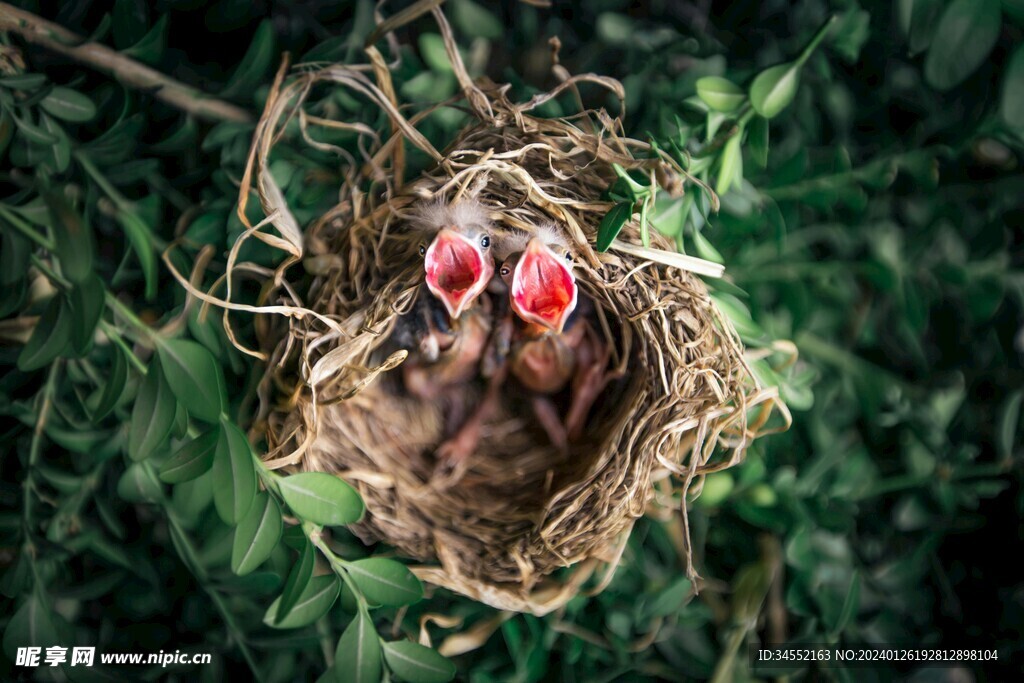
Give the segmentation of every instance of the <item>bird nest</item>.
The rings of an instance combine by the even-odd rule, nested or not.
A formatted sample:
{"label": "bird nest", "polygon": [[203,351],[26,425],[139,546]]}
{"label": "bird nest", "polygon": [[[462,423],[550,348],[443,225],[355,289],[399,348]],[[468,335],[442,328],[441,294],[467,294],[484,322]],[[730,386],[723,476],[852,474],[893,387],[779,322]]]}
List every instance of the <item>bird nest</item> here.
{"label": "bird nest", "polygon": [[[546,613],[585,588],[600,589],[611,575],[635,520],[655,505],[678,505],[685,522],[687,495],[697,492],[705,474],[734,465],[765,425],[777,398],[753,379],[733,328],[668,241],[655,234],[645,250],[636,220],[629,220],[608,253],[593,249],[598,224],[612,206],[600,197],[616,178],[614,165],[652,177],[669,193],[692,181],[674,161],[646,143],[624,137],[620,120],[597,108],[563,119],[535,115],[538,106],[563,94],[578,95],[583,82],[598,86],[623,99],[619,83],[596,75],[570,76],[554,63],[560,85],[523,103],[510,101],[508,88],[469,78],[444,17],[429,1],[413,7],[434,12],[461,88],[461,96],[442,105],[470,113],[470,123],[440,150],[416,128],[435,107],[417,109],[399,103],[388,63],[373,44],[412,14],[383,22],[368,42],[368,66],[310,66],[279,72],[258,125],[240,197],[242,221],[251,189],[258,195],[267,219],[248,229],[230,252],[227,298],[205,298],[228,309],[256,311],[261,349],[245,349],[268,360],[254,433],[265,441],[268,467],[334,473],[360,491],[367,515],[351,529],[366,542],[381,541],[421,564],[413,569],[423,580],[503,609]],[[445,404],[407,395],[397,370],[408,356],[391,335],[418,297],[428,296],[417,237],[407,223],[416,204],[439,199],[452,204],[471,199],[483,205],[495,227],[530,232],[543,223],[558,225],[575,254],[580,297],[590,300],[594,328],[610,349],[610,382],[591,410],[584,439],[557,449],[517,400],[518,388],[509,383],[501,411],[485,424],[479,445],[457,479],[438,477],[436,450],[444,435]],[[268,158],[277,146],[304,144],[338,152],[344,179],[336,207],[301,229],[270,174]],[[341,87],[387,115],[387,130],[313,115],[304,107],[313,92]],[[236,262],[241,242],[252,237],[285,251],[289,257],[273,272]],[[230,273],[245,269],[266,279],[259,305],[233,303]],[[315,139],[314,126],[346,130],[358,136],[361,160]],[[406,180],[406,154],[414,147],[432,160],[425,173]]]}

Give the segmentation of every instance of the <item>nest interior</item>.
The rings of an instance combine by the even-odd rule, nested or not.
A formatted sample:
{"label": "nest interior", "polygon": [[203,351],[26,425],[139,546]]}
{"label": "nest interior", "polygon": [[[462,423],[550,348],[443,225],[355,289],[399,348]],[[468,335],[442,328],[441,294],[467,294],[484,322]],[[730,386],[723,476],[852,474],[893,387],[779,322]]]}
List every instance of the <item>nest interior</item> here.
{"label": "nest interior", "polygon": [[[633,522],[655,502],[683,501],[706,473],[735,464],[766,421],[775,397],[753,380],[737,338],[698,278],[655,255],[673,247],[654,233],[649,251],[640,250],[640,227],[630,219],[610,252],[598,254],[593,247],[598,223],[611,205],[599,198],[616,177],[613,164],[648,175],[670,192],[691,181],[675,162],[643,142],[624,137],[620,121],[601,110],[584,110],[573,118],[548,119],[530,113],[541,103],[590,81],[621,97],[621,86],[607,78],[560,73],[561,85],[522,104],[508,100],[506,88],[469,79],[442,15],[434,9],[463,93],[445,105],[469,111],[472,121],[441,151],[415,129],[429,109],[410,115],[398,103],[387,63],[371,44],[368,67],[326,66],[279,73],[254,139],[250,172],[243,180],[241,216],[251,187],[258,195],[268,219],[244,233],[287,251],[290,258],[267,278],[261,307],[241,307],[228,296],[215,304],[265,313],[258,327],[268,363],[255,430],[266,440],[268,466],[336,473],[357,488],[366,503],[367,515],[353,530],[366,541],[384,541],[403,555],[424,562],[414,569],[423,579],[503,609],[544,613],[566,602],[599,567],[614,568]],[[485,206],[497,228],[530,231],[543,222],[555,222],[574,252],[580,294],[593,304],[592,326],[612,349],[610,366],[617,376],[591,411],[586,437],[565,452],[553,447],[509,387],[501,414],[486,424],[479,447],[456,482],[438,482],[434,450],[443,437],[446,405],[406,396],[397,377],[408,350],[396,348],[391,334],[418,296],[427,296],[417,236],[407,228],[407,216],[416,203],[440,198],[453,204],[471,197]],[[296,118],[305,143],[322,147],[309,132],[316,125],[352,130],[360,136],[361,161],[339,151],[346,178],[334,209],[301,231],[266,166],[276,144],[295,144],[285,131]],[[388,114],[390,132],[310,115],[303,107],[311,92],[320,87],[346,88]],[[426,174],[404,181],[406,146],[417,148],[434,160]]]}

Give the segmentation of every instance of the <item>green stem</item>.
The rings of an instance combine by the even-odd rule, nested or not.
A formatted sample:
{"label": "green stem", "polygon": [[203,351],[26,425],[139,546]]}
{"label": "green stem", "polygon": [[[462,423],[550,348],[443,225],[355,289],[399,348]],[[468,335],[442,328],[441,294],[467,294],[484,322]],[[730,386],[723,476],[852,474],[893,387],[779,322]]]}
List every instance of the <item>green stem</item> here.
{"label": "green stem", "polygon": [[108,290],[105,294],[106,305],[113,311],[119,314],[134,327],[145,335],[149,339],[153,341],[157,340],[157,334],[129,308],[119,300]]}
{"label": "green stem", "polygon": [[726,644],[722,656],[717,663],[712,677],[709,683],[722,683],[738,679],[733,674],[734,666],[737,654],[743,642],[747,635],[747,629],[738,625],[734,630]]}
{"label": "green stem", "polygon": [[0,204],[0,215],[15,229],[37,245],[51,252],[55,250],[55,246],[54,242],[31,227],[28,223],[18,216],[5,205]]}
{"label": "green stem", "polygon": [[[116,189],[91,161],[87,155],[75,152],[75,157],[86,172],[100,188],[114,203],[119,212],[135,213],[134,204]],[[158,237],[153,231],[149,230],[149,237],[157,248],[161,251],[165,250],[168,246],[167,242]]]}
{"label": "green stem", "polygon": [[120,193],[99,170],[85,154],[77,152],[73,155],[85,171],[107,196],[114,202],[118,209],[123,210],[131,210],[131,202]]}
{"label": "green stem", "polygon": [[737,123],[740,130],[753,118],[756,113],[748,99],[741,109],[738,116]]}
{"label": "green stem", "polygon": [[31,502],[36,485],[34,474],[34,470],[37,464],[41,448],[42,438],[51,406],[57,376],[61,367],[62,361],[58,359],[51,364],[48,370],[45,382],[41,392],[41,401],[34,428],[29,450],[26,475],[23,484],[23,505],[22,518],[26,542],[32,549],[28,554],[34,570],[34,548],[31,544],[31,533],[33,508]]}
{"label": "green stem", "polygon": [[63,291],[69,291],[73,286],[70,282],[60,275],[55,272],[45,261],[35,254],[30,254],[30,260],[33,265],[45,275],[56,286]]}
{"label": "green stem", "polygon": [[327,545],[322,536],[322,527],[317,526],[310,522],[302,521],[302,530],[308,539],[325,557],[335,572],[343,581],[353,594],[357,601],[360,611],[368,615],[368,603],[345,569],[347,563],[344,559],[337,556]]}
{"label": "green stem", "polygon": [[806,62],[828,34],[834,24],[838,20],[838,16],[832,15],[818,31],[795,62],[796,67],[799,68]]}
{"label": "green stem", "polygon": [[[902,491],[924,487],[937,480],[943,480],[944,478],[933,473],[927,474],[908,474],[898,475],[882,480],[854,499],[857,501],[861,501],[880,496]],[[989,463],[955,470],[951,476],[945,477],[946,481],[959,481],[967,479],[986,477],[996,477],[1004,475],[1010,470],[1010,463]]]}
{"label": "green stem", "polygon": [[[212,587],[207,585],[200,577],[196,577],[204,591],[209,595],[221,616],[232,638],[237,644],[244,658],[254,677],[258,681],[264,680],[260,669],[246,641],[244,632],[238,625],[232,612],[224,601],[223,597]],[[169,524],[175,527],[178,537],[182,543],[187,545],[189,555],[196,557],[197,553],[195,548],[185,531],[180,525],[164,500],[164,508]]]}
{"label": "green stem", "polygon": [[137,357],[133,351],[122,338],[119,330],[105,321],[101,319],[100,326],[108,338],[113,343],[119,346],[126,355],[128,359],[140,374],[145,375],[147,372],[147,366]]}

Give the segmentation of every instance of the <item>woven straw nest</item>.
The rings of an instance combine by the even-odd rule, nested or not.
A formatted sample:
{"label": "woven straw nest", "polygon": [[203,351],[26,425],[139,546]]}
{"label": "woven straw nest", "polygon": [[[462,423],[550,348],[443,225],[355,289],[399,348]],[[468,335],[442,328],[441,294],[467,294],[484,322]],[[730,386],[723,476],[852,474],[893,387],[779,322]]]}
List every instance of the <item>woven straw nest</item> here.
{"label": "woven straw nest", "polygon": [[[556,65],[560,86],[523,104],[509,101],[506,88],[469,79],[442,14],[429,1],[413,7],[434,12],[462,89],[459,100],[445,103],[471,113],[471,122],[441,150],[415,128],[429,110],[416,111],[397,102],[389,68],[373,42],[416,13],[383,22],[368,44],[369,66],[330,66],[279,72],[253,142],[251,168],[243,180],[241,216],[251,187],[258,194],[268,219],[244,233],[287,251],[290,257],[273,273],[235,262],[237,243],[228,270],[247,269],[267,279],[260,307],[204,298],[227,308],[262,312],[257,325],[268,367],[261,394],[263,408],[254,429],[266,442],[269,467],[335,473],[358,489],[368,513],[353,529],[365,541],[382,541],[421,564],[413,569],[424,580],[500,608],[543,614],[563,604],[586,586],[600,590],[616,565],[633,522],[656,505],[679,505],[685,522],[687,493],[696,493],[706,473],[734,465],[764,426],[777,399],[753,380],[732,327],[713,304],[702,281],[681,268],[669,242],[652,234],[651,250],[641,249],[637,220],[629,221],[608,253],[593,250],[597,226],[611,205],[599,198],[615,179],[613,164],[643,172],[674,193],[690,180],[676,164],[645,143],[623,137],[620,121],[599,109],[561,120],[534,116],[535,107],[588,81],[622,97],[618,82],[593,75],[571,77]],[[553,447],[530,413],[519,407],[511,384],[501,413],[486,424],[481,443],[458,481],[437,481],[435,450],[444,435],[444,404],[411,398],[403,391],[398,368],[408,354],[389,337],[399,319],[426,292],[417,235],[408,231],[407,218],[418,203],[439,199],[453,204],[471,197],[485,206],[497,229],[527,230],[554,221],[575,253],[580,295],[593,301],[593,326],[612,348],[610,366],[616,376],[591,412],[586,437],[564,453]],[[266,167],[275,145],[322,145],[309,132],[313,125],[347,129],[360,135],[361,160],[337,149],[345,178],[336,207],[304,229],[297,225]],[[388,130],[317,117],[303,107],[311,93],[324,88],[344,88],[387,113]],[[432,167],[416,179],[404,179],[407,146],[417,147],[434,161]]]}

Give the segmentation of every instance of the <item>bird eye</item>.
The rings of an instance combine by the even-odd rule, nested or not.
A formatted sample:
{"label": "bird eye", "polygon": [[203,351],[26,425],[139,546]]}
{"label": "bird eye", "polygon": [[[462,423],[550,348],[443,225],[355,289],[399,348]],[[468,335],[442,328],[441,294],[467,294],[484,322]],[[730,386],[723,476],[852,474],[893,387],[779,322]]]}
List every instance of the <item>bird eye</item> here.
{"label": "bird eye", "polygon": [[571,262],[573,259],[571,252],[567,251],[566,251],[564,255],[564,257],[566,260]]}
{"label": "bird eye", "polygon": [[502,276],[507,276],[510,274],[511,270],[508,266],[502,266],[500,270],[501,277]]}
{"label": "bird eye", "polygon": [[491,242],[489,235],[482,235],[480,242],[482,248],[487,248],[490,246]]}
{"label": "bird eye", "polygon": [[426,246],[421,244],[420,246],[419,244],[419,254],[424,257],[427,251],[427,250]]}

